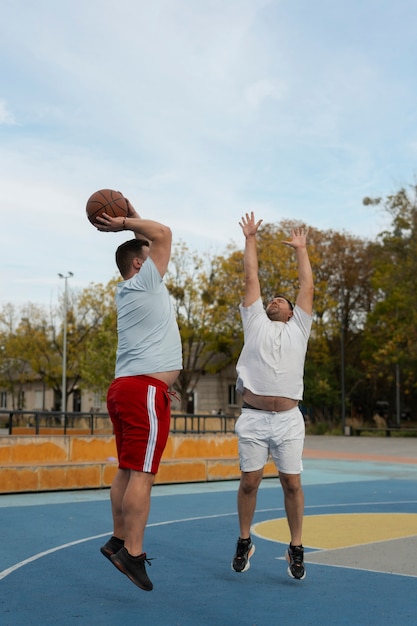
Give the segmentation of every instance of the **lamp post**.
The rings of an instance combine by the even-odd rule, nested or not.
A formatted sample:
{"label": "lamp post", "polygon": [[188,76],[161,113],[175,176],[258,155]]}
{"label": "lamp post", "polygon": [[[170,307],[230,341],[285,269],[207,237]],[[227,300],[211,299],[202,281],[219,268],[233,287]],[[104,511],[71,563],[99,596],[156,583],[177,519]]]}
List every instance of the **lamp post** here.
{"label": "lamp post", "polygon": [[66,387],[66,376],[67,354],[67,320],[68,298],[68,287],[67,283],[68,279],[74,275],[72,272],[68,271],[69,272],[65,275],[58,273],[58,276],[63,279],[65,284],[64,291],[64,312],[63,335],[63,352],[62,375],[62,390],[61,411],[65,417],[66,405],[66,396],[67,392]]}
{"label": "lamp post", "polygon": [[340,295],[340,339],[340,348],[341,370],[340,376],[341,392],[341,408],[342,430],[343,434],[346,435],[346,399],[345,376],[345,321],[344,317],[345,305],[345,294],[344,285],[342,285],[342,291]]}
{"label": "lamp post", "polygon": [[344,323],[342,320],[341,327],[341,343],[340,347],[341,351],[341,409],[342,427],[342,431],[345,436],[346,434],[346,398],[345,375],[345,351],[344,328]]}

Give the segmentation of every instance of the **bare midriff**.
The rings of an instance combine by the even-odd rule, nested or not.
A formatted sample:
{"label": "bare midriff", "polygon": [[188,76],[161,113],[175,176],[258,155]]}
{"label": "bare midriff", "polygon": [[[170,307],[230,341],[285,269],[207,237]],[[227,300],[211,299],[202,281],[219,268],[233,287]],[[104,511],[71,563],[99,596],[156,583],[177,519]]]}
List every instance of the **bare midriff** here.
{"label": "bare midriff", "polygon": [[148,376],[162,381],[166,383],[168,387],[171,387],[174,383],[178,377],[180,370],[174,370],[176,371],[156,372],[158,373],[145,374]]}
{"label": "bare midriff", "polygon": [[245,388],[243,395],[243,401],[257,409],[268,411],[278,412],[290,410],[298,405],[298,400],[296,400],[280,396],[261,396],[256,394]]}

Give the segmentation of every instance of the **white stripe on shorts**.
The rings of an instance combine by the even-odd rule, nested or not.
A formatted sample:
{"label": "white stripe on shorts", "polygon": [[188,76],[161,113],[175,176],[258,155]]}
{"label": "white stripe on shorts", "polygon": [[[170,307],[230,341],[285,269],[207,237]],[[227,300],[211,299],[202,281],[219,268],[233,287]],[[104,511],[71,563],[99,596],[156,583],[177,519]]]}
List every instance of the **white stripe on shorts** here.
{"label": "white stripe on shorts", "polygon": [[144,472],[152,472],[152,463],[155,450],[158,432],[158,422],[155,407],[156,387],[149,384],[147,395],[147,407],[149,423],[150,428],[143,469]]}

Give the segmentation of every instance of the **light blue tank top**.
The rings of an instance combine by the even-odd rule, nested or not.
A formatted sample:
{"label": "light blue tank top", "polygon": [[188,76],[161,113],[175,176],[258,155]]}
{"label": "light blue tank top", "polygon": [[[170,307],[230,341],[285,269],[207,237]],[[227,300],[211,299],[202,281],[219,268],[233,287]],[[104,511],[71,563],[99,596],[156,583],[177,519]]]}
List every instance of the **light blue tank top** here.
{"label": "light blue tank top", "polygon": [[152,259],[148,257],[137,274],[133,277],[117,285],[116,294],[118,337],[118,342],[115,377],[153,374],[158,372],[178,370],[182,369],[182,352],[181,341],[172,301],[161,276]]}

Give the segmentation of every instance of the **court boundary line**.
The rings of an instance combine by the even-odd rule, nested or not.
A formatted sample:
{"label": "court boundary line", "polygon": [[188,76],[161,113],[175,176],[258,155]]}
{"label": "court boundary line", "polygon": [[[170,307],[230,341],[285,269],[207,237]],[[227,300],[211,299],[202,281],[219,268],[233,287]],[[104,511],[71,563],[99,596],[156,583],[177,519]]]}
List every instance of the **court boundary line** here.
{"label": "court boundary line", "polygon": [[[366,569],[359,566],[355,567],[344,565],[332,564],[320,563],[308,560],[305,561],[306,566],[314,565],[319,566],[346,569],[354,571],[359,571],[385,575],[392,576],[398,576],[410,578],[417,578],[417,575],[400,573],[391,571],[385,571],[370,569]],[[285,557],[276,557],[277,560],[286,560]]]}
{"label": "court boundary line", "polygon": [[[2,580],[14,572],[28,564],[61,550],[89,541],[108,536],[113,531],[108,532],[76,540],[72,542],[68,542],[31,556],[11,566],[0,572],[0,580]],[[172,524],[189,522],[233,516],[237,516],[237,511],[234,512],[176,519],[150,523],[145,527],[150,528]],[[326,508],[332,506],[336,508],[358,506],[398,504],[416,504],[417,500],[406,501],[401,500],[399,501],[352,503],[342,503],[334,505],[330,504],[316,505],[308,505],[304,509],[313,509]],[[277,511],[285,511],[284,507],[272,508],[256,510],[255,514]]]}

